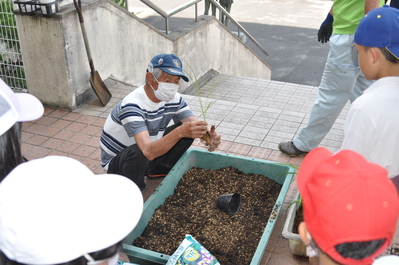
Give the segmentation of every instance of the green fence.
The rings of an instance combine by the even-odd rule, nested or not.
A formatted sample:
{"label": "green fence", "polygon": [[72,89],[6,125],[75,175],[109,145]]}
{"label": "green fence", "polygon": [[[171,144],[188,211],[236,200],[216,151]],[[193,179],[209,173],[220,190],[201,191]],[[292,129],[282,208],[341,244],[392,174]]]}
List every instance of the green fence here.
{"label": "green fence", "polygon": [[9,0],[0,0],[0,77],[6,83],[15,91],[27,92],[27,89],[25,75],[18,34],[14,12],[13,13],[14,7],[13,1]]}

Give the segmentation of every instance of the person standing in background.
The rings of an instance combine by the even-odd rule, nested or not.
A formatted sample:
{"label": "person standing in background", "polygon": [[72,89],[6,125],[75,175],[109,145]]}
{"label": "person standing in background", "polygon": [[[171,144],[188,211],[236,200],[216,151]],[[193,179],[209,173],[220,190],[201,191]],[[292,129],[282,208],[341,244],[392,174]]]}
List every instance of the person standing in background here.
{"label": "person standing in background", "polygon": [[[205,10],[204,15],[208,15],[209,14],[209,10],[211,3],[209,0],[205,0]],[[212,6],[212,16],[216,16],[216,7],[213,3]],[[218,0],[214,0],[216,1]]]}
{"label": "person standing in background", "polygon": [[332,7],[325,20],[322,24],[318,33],[318,40],[324,43],[329,41],[330,49],[320,85],[317,98],[312,108],[307,126],[301,130],[297,136],[291,141],[282,142],[278,145],[278,149],[283,153],[289,156],[299,156],[307,153],[318,146],[331,129],[340,113],[348,101],[352,102],[359,96],[374,82],[367,80],[360,69],[358,61],[358,55],[354,43],[354,35],[357,27],[361,19],[370,11],[383,5],[385,0],[335,0]]}
{"label": "person standing in background", "polygon": [[[221,6],[229,13],[230,13],[232,4],[233,4],[233,0],[219,0]],[[228,25],[228,18],[224,15],[222,14],[221,22],[227,27]]]}

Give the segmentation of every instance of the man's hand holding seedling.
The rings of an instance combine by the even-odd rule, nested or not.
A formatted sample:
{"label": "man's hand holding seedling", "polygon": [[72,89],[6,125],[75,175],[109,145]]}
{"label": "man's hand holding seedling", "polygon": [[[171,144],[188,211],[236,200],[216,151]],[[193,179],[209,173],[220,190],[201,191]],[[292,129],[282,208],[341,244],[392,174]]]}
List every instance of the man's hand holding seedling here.
{"label": "man's hand holding seedling", "polygon": [[208,151],[212,152],[213,151],[218,148],[218,147],[220,143],[221,138],[221,134],[218,133],[217,134],[215,125],[212,125],[210,131],[210,135],[211,137],[209,146]]}

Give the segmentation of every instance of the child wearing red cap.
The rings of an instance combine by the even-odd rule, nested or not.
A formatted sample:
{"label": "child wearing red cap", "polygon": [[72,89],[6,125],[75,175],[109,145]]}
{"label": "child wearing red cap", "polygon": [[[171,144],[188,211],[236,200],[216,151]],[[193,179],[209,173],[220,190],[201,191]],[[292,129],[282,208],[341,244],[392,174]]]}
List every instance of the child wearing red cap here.
{"label": "child wearing red cap", "polygon": [[394,235],[399,214],[399,197],[395,186],[387,176],[387,171],[382,167],[376,164],[368,162],[362,155],[350,150],[342,150],[334,155],[325,148],[320,147],[311,151],[304,159],[298,173],[298,187],[302,197],[304,212],[304,220],[299,227],[299,234],[305,245],[310,246],[317,250],[319,258],[318,265],[335,265],[339,264],[350,265],[393,264],[399,264],[399,256],[380,259],[374,263],[374,259],[384,251],[391,243]]}
{"label": "child wearing red cap", "polygon": [[355,35],[354,42],[359,55],[359,64],[366,78],[370,80],[377,80],[367,89],[363,95],[354,101],[349,111],[344,128],[344,138],[341,149],[350,149],[362,154],[368,161],[376,163],[382,166],[388,171],[388,175],[399,189],[399,121],[398,116],[399,108],[399,10],[386,5],[369,12],[360,22]]}

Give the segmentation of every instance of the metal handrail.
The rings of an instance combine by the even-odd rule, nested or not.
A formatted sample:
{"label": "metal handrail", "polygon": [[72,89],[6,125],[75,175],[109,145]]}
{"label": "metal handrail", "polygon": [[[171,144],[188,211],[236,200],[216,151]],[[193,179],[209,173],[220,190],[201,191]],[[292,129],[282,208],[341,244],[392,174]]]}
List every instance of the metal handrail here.
{"label": "metal handrail", "polygon": [[[178,7],[173,9],[168,12],[166,12],[162,9],[149,0],[139,0],[152,9],[160,15],[165,18],[165,26],[166,36],[169,32],[169,17],[170,17],[194,5],[195,5],[195,22],[199,21],[198,20],[198,9],[197,4],[203,0],[192,0]],[[268,54],[264,48],[230,15],[217,1],[213,0],[208,0],[219,9],[219,20],[221,20],[223,14],[238,28],[238,37],[240,36],[240,32],[243,32],[246,36],[253,44],[252,50],[255,52],[255,46],[259,48],[261,52],[268,56]]]}
{"label": "metal handrail", "polygon": [[240,35],[241,30],[252,42],[253,43],[253,47],[252,50],[255,51],[255,46],[257,46],[266,56],[270,56],[269,55],[266,51],[241,25],[233,18],[231,16],[218,2],[214,0],[210,0],[210,2],[214,4],[219,10],[219,20],[221,20],[222,14],[226,16],[230,21],[237,26],[238,30],[238,38]]}
{"label": "metal handrail", "polygon": [[168,12],[166,12],[162,9],[149,0],[141,0],[141,1],[160,15],[165,18],[165,27],[166,35],[168,35],[169,31],[169,17],[170,17],[192,6],[193,5],[195,5],[195,22],[198,22],[198,12],[197,3],[203,1],[201,0],[192,0],[176,8],[171,10]]}

